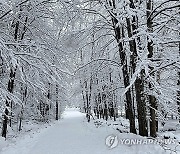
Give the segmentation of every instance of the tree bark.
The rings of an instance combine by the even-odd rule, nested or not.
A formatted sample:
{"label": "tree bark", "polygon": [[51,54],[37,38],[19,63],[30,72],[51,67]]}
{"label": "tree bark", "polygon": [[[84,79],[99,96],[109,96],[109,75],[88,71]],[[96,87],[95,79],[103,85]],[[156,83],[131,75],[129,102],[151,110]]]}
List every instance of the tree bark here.
{"label": "tree bark", "polygon": [[[150,136],[155,137],[158,135],[156,134],[158,125],[156,124],[158,124],[156,120],[156,114],[155,110],[157,110],[157,102],[155,96],[151,95],[149,95],[150,111]],[[147,24],[148,32],[151,33],[153,32],[153,28],[152,26],[153,22],[150,17],[150,14],[152,10],[153,4],[152,0],[148,0],[146,1],[147,9]],[[148,53],[148,58],[152,58],[153,56],[153,41],[151,40],[152,41],[148,41],[148,48],[147,46],[148,50],[149,54]],[[151,83],[149,83],[149,89],[152,90],[153,88]],[[152,69],[153,71],[153,67],[149,67],[151,71]],[[147,39],[149,39],[148,37]]]}
{"label": "tree bark", "polygon": [[[143,79],[144,72],[145,71],[141,70],[140,75],[141,76],[136,78],[135,83],[136,100],[137,106],[138,118],[139,130],[139,134],[143,136],[148,136],[148,129],[146,115],[146,106],[144,92],[144,77]],[[135,39],[132,39],[132,37],[135,33],[136,35],[137,25],[137,21],[135,16],[132,16],[132,20],[131,22],[130,18],[126,18],[127,28],[128,34],[129,40],[130,38],[129,44],[131,53],[130,60],[130,65],[132,70],[132,74],[136,73],[135,72],[136,65],[138,56],[137,53],[137,47]],[[131,0],[130,1],[130,8],[135,9],[135,6],[133,1]],[[133,91],[132,92],[133,94]]]}
{"label": "tree bark", "polygon": [[[179,124],[180,122],[180,88],[179,90],[178,88],[177,95],[177,99],[178,111],[178,115],[179,117],[178,116],[179,120]],[[180,86],[180,70],[178,73],[178,78],[177,87],[179,88]],[[180,41],[179,43],[179,58],[180,56]],[[180,36],[180,31],[179,34]]]}
{"label": "tree bark", "polygon": [[139,135],[144,136],[148,136],[148,128],[147,124],[146,111],[146,105],[144,93],[144,77],[143,79],[144,70],[141,70],[140,75],[141,76],[137,78],[135,82],[136,96],[137,107],[138,117],[139,131]]}
{"label": "tree bark", "polygon": [[[120,42],[121,33],[120,32],[120,27],[116,27],[115,29],[115,25],[117,24],[114,24],[115,31],[116,37],[117,42],[119,43],[118,48],[119,46],[119,52],[122,68],[124,84],[125,87],[129,86],[130,82],[129,78],[129,74],[128,70],[126,54],[124,48],[123,50],[123,46],[122,42]],[[133,111],[132,102],[132,98],[130,89],[129,88],[125,95],[126,97],[127,112],[130,123],[130,132],[135,133],[136,135],[135,120],[135,116]],[[124,30],[122,27],[122,36],[124,36]],[[115,21],[117,20],[115,19],[114,19]]]}
{"label": "tree bark", "polygon": [[58,114],[59,112],[59,105],[58,100],[59,102],[58,97],[59,99],[58,95],[59,91],[58,93],[58,85],[56,83],[56,111],[55,116],[56,118],[54,119],[58,120],[59,118]]}

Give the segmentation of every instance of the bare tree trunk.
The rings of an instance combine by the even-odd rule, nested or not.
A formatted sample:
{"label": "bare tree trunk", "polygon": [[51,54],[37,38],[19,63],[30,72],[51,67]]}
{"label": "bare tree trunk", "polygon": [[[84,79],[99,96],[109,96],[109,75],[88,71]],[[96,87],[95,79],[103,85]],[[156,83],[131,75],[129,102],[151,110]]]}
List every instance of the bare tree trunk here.
{"label": "bare tree trunk", "polygon": [[22,126],[23,114],[23,105],[21,108],[20,115],[19,124],[18,131],[21,131],[22,130]]}
{"label": "bare tree trunk", "polygon": [[[144,77],[144,72],[143,69],[140,73],[140,77],[137,77],[135,84],[136,100],[137,106],[138,118],[139,130],[139,134],[143,136],[148,136],[148,130],[146,114],[146,106],[144,92],[144,80],[143,75]],[[128,37],[130,38],[129,44],[131,53],[130,60],[130,65],[132,70],[132,74],[136,72],[135,71],[138,55],[137,54],[137,47],[135,39],[132,39],[132,37],[135,33],[136,35],[137,25],[137,20],[135,16],[132,16],[132,20],[131,22],[130,18],[126,18],[127,28],[128,33]],[[130,0],[130,5],[129,3],[130,8],[135,9],[134,1]],[[133,91],[132,92],[133,94]]]}
{"label": "bare tree trunk", "polygon": [[90,105],[89,101],[88,88],[88,84],[86,80],[85,82],[86,96],[86,117],[88,122],[90,122],[90,111],[89,113]]}
{"label": "bare tree trunk", "polygon": [[59,105],[58,100],[59,102],[58,97],[59,99],[58,95],[59,91],[58,93],[58,85],[56,83],[56,109],[55,107],[56,111],[55,116],[57,121],[59,119],[58,115],[60,114],[58,114],[59,110]]}
{"label": "bare tree trunk", "polygon": [[[148,129],[146,115],[146,106],[144,92],[144,81],[143,75],[144,71],[142,70],[140,73],[140,77],[137,77],[136,81],[135,82],[136,101],[137,103],[138,120],[139,128],[139,134],[143,136],[148,136]],[[130,59],[130,64],[132,69],[132,73],[135,73],[136,64],[137,54],[137,46],[135,41],[134,39],[129,41],[130,49],[130,50],[132,53]],[[133,19],[132,24],[129,18],[126,19],[127,24],[128,36],[131,40],[131,38],[135,32],[133,32],[137,29],[135,25],[136,21],[134,16],[133,15]],[[131,4],[130,6],[132,7],[135,6]],[[132,1],[131,3],[133,3]],[[132,92],[133,94],[133,91]]]}
{"label": "bare tree trunk", "polygon": [[[178,108],[178,112],[179,118],[178,116],[179,120],[179,124],[180,122],[180,89],[179,89],[178,90],[177,95],[177,102]],[[178,73],[178,80],[177,85],[178,87],[178,89],[180,87],[180,70]],[[179,58],[180,56],[180,41],[179,43]],[[179,34],[180,36],[180,33]]]}
{"label": "bare tree trunk", "polygon": [[[123,44],[120,41],[121,34],[120,33],[120,29],[121,28],[117,27],[116,26],[115,31],[117,42],[119,43],[118,47],[119,45],[119,53],[121,61],[122,67],[123,65],[122,69],[124,81],[124,85],[125,87],[129,86],[130,83],[129,76],[128,68],[127,63],[127,59],[125,51],[123,48]],[[133,110],[132,102],[132,98],[130,89],[128,89],[128,90],[125,95],[126,95],[126,101],[127,109],[126,113],[127,112],[130,123],[130,132],[135,133],[136,135],[135,122],[135,116]],[[122,27],[122,36],[124,36],[124,30]],[[114,27],[116,25],[115,23]]]}
{"label": "bare tree trunk", "polygon": [[[21,131],[23,116],[23,108],[24,110],[23,103],[25,106],[26,104],[27,90],[27,88],[26,84],[24,88],[22,83],[21,88],[22,102],[23,104],[22,104],[20,113],[19,118],[19,125],[18,130]],[[22,71],[23,73],[23,68]]]}
{"label": "bare tree trunk", "polygon": [[[157,129],[157,124],[158,124],[156,120],[156,114],[155,110],[157,110],[157,102],[155,96],[151,95],[149,95],[150,111],[150,136],[154,137],[158,136],[156,135]],[[148,0],[146,1],[147,9],[147,26],[149,33],[152,33],[153,31],[152,25],[153,23],[150,17],[150,14],[152,10],[153,4],[152,0]],[[152,58],[153,56],[153,44],[152,40],[150,41],[148,41],[148,49],[149,55],[148,53],[148,58]],[[149,83],[149,89],[151,89],[152,91],[153,88],[151,83]],[[154,68],[150,67],[149,67],[151,71]]]}
{"label": "bare tree trunk", "polygon": [[141,76],[137,78],[135,82],[136,94],[137,109],[138,115],[139,132],[139,135],[146,136],[148,136],[148,128],[147,124],[146,111],[146,105],[144,93],[144,80],[143,73],[144,75],[144,70],[141,70],[140,75]]}
{"label": "bare tree trunk", "polygon": [[[123,26],[121,29],[118,25],[118,19],[117,21],[116,16],[117,14],[112,15],[110,12],[113,28],[115,33],[115,37],[118,44],[119,52],[122,68],[124,84],[125,87],[129,86],[130,82],[130,80],[128,68],[127,59],[126,55],[125,50],[123,47],[123,43],[122,43],[121,39],[124,38],[124,30]],[[133,111],[132,102],[132,98],[130,89],[129,88],[125,95],[126,97],[126,118],[127,116],[130,122],[130,132],[135,133],[136,135],[135,120],[135,116]],[[113,13],[113,9],[116,9],[116,5],[115,0],[108,0],[107,2],[110,7],[111,8]]]}
{"label": "bare tree trunk", "polygon": [[[2,133],[2,137],[6,137],[7,130],[8,120],[9,113],[12,112],[12,100],[7,96],[6,102],[6,106],[5,111],[3,117],[3,122]],[[10,73],[10,78],[8,84],[8,91],[11,93],[13,93],[14,85],[15,76],[16,72],[16,69],[13,70],[13,68],[11,68]],[[11,106],[11,111],[9,111],[9,109]]]}
{"label": "bare tree trunk", "polygon": [[7,99],[6,102],[6,108],[3,116],[3,120],[2,133],[2,137],[5,137],[5,139],[7,135],[7,131],[8,119],[9,109],[8,111],[9,103]]}

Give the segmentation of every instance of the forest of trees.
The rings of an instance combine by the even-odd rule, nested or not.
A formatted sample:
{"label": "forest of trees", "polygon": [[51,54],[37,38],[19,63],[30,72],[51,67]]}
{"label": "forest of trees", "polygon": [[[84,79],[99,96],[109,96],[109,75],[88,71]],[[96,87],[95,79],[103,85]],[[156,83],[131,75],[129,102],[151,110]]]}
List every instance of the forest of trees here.
{"label": "forest of trees", "polygon": [[[164,124],[170,116],[175,119],[179,119],[180,113],[180,22],[179,13],[180,15],[180,0],[71,0],[4,0],[0,2],[0,126],[2,137],[6,137],[8,127],[17,128],[20,132],[24,121],[35,121],[40,123],[52,120],[58,120],[66,105],[70,104],[75,106],[79,105],[82,111],[86,113],[87,121],[93,119],[94,115],[98,118],[110,119],[115,121],[120,110],[125,115],[125,119],[129,119],[130,127],[130,132],[144,136],[156,137],[159,123]],[[135,127],[138,120],[138,128]]]}

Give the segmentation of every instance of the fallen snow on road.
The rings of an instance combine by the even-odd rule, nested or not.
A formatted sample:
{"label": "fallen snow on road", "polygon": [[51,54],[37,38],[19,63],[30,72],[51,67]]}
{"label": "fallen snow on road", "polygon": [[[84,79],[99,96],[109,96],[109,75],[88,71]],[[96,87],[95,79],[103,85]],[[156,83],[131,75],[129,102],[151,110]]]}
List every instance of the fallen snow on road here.
{"label": "fallen snow on road", "polygon": [[[164,151],[160,145],[149,144],[145,145],[138,144],[140,145],[119,144],[113,148],[108,147],[105,143],[106,137],[112,134],[120,139],[137,138],[144,138],[130,133],[120,133],[112,128],[108,127],[102,127],[96,128],[93,123],[87,124],[84,114],[79,112],[77,109],[68,109],[63,113],[63,118],[52,126],[42,130],[38,133],[31,136],[27,136],[24,139],[18,140],[14,143],[6,145],[2,150],[0,145],[0,154],[121,154],[119,153],[128,154],[164,154],[172,152],[170,151]],[[7,144],[0,139],[0,143]],[[116,142],[112,141],[113,142],[109,144],[113,144]]]}

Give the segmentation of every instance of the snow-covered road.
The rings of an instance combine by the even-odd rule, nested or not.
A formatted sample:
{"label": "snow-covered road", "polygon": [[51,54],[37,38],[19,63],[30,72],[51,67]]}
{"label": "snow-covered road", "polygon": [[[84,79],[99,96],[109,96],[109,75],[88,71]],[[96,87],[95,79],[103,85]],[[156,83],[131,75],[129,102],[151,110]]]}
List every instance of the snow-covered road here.
{"label": "snow-covered road", "polygon": [[85,117],[85,115],[74,109],[68,109],[63,113],[63,118],[52,126],[37,133],[32,136],[29,136],[16,142],[13,144],[8,146],[1,151],[0,154],[121,154],[119,153],[128,154],[165,154],[165,153],[160,146],[156,145],[119,145],[113,149],[109,149],[105,144],[105,140],[107,136],[112,134],[117,135],[119,139],[133,137],[138,137],[134,134],[130,134],[124,133],[121,134],[111,128],[107,127],[96,128],[93,123],[87,124]]}
{"label": "snow-covered road", "polygon": [[[94,130],[89,128],[86,123],[83,122],[84,118],[84,114],[81,113],[75,110],[66,110],[66,111],[63,116],[64,118],[63,120],[56,124],[53,128],[49,129],[46,133],[42,134],[37,143],[34,145],[29,154],[89,154],[104,153],[106,150],[107,152],[107,147],[105,145],[105,139],[104,132],[100,133],[101,132],[98,133]],[[103,152],[99,152],[100,148],[102,148]]]}
{"label": "snow-covered road", "polygon": [[109,150],[107,146],[105,144],[105,140],[106,136],[114,132],[113,131],[113,130],[108,129],[104,131],[94,128],[94,126],[88,126],[85,119],[85,115],[81,113],[77,110],[71,109],[69,109],[65,111],[63,115],[63,119],[62,119],[53,126],[48,128],[47,129],[42,131],[40,134],[36,134],[31,137],[29,137],[19,141],[18,143],[10,145],[1,152],[0,153],[5,154],[104,154],[109,153],[107,154],[114,153],[115,152]]}

